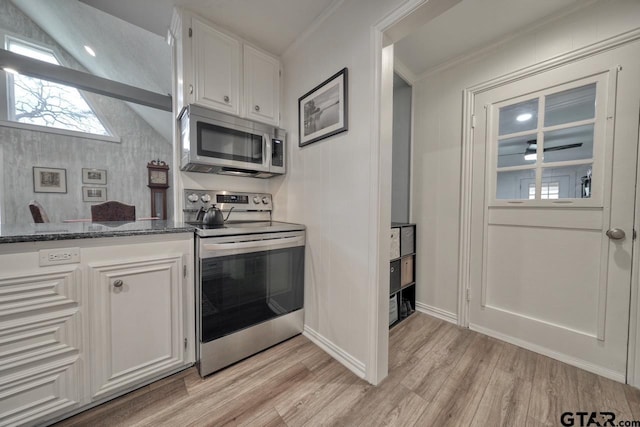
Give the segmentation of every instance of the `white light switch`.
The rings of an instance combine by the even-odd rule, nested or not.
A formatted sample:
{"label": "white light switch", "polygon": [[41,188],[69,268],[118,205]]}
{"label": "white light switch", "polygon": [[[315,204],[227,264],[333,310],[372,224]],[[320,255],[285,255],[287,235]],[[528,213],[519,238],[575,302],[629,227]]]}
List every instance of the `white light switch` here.
{"label": "white light switch", "polygon": [[43,250],[39,250],[39,266],[45,266],[78,263],[80,262],[80,249],[76,247],[76,248],[53,249]]}

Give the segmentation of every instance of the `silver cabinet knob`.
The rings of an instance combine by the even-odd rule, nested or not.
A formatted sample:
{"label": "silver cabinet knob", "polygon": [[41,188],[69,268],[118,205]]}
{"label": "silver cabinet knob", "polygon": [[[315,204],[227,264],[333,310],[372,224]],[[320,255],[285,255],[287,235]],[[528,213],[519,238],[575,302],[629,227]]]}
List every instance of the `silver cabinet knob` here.
{"label": "silver cabinet knob", "polygon": [[256,112],[259,112],[260,111],[260,107],[259,105],[255,105],[254,109],[255,109]]}
{"label": "silver cabinet knob", "polygon": [[193,94],[193,85],[189,85],[189,94]]}
{"label": "silver cabinet knob", "polygon": [[123,285],[123,281],[119,279],[118,279],[114,281],[113,286],[116,288],[121,288]]}
{"label": "silver cabinet knob", "polygon": [[229,96],[225,95],[223,98],[226,103],[228,103],[230,100]]}
{"label": "silver cabinet knob", "polygon": [[606,234],[610,239],[616,240],[620,240],[624,239],[626,235],[624,231],[624,230],[617,228],[612,228],[607,231]]}

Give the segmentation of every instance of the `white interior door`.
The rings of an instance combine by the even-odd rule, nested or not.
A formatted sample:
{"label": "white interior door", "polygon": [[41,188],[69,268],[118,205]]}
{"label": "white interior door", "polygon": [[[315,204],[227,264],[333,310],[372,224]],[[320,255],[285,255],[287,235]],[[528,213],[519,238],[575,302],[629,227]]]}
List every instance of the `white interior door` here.
{"label": "white interior door", "polygon": [[472,252],[469,312],[469,327],[620,381],[625,381],[627,347],[638,132],[640,55],[637,42],[484,92],[475,97],[476,126],[474,130],[471,248]]}

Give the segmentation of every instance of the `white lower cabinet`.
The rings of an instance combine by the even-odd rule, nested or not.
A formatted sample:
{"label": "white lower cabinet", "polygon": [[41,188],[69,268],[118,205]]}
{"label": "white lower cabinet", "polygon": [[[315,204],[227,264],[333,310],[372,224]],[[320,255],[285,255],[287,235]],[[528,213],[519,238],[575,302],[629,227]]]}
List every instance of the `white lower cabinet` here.
{"label": "white lower cabinet", "polygon": [[39,272],[15,271],[9,274],[0,273],[0,426],[31,424],[69,412],[81,407],[83,391],[81,358],[83,350],[80,310],[80,270],[75,265],[70,268],[46,268]]}
{"label": "white lower cabinet", "polygon": [[[193,238],[191,234],[162,235],[0,245],[0,426],[45,424],[124,393],[190,365],[194,362],[194,333]],[[80,263],[40,268],[41,250],[68,248],[79,248]]]}
{"label": "white lower cabinet", "polygon": [[127,262],[89,264],[90,309],[89,314],[92,326],[91,347],[91,389],[92,399],[99,399],[130,387],[135,384],[178,368],[184,364],[184,340],[182,288],[182,255]]}

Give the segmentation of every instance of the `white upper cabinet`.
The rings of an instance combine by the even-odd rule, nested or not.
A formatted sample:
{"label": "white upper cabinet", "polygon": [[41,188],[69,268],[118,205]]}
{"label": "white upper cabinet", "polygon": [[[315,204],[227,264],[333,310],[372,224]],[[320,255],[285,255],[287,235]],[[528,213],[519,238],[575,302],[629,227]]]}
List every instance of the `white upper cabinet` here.
{"label": "white upper cabinet", "polygon": [[194,63],[194,89],[189,88],[189,92],[193,92],[193,101],[197,104],[236,115],[240,115],[241,95],[240,83],[241,69],[241,52],[242,46],[240,41],[209,26],[194,17],[192,23],[192,48]]}
{"label": "white upper cabinet", "polygon": [[277,126],[279,122],[279,92],[280,70],[280,62],[276,59],[250,46],[244,45],[244,85],[246,112],[246,117],[256,120],[272,124]]}
{"label": "white upper cabinet", "polygon": [[187,104],[191,103],[238,116],[278,126],[280,117],[280,62],[278,58],[249,45],[239,38],[227,32],[223,31],[183,10],[178,9],[174,14],[171,27],[171,32],[175,48],[174,53],[176,85],[175,89],[178,112]]}

